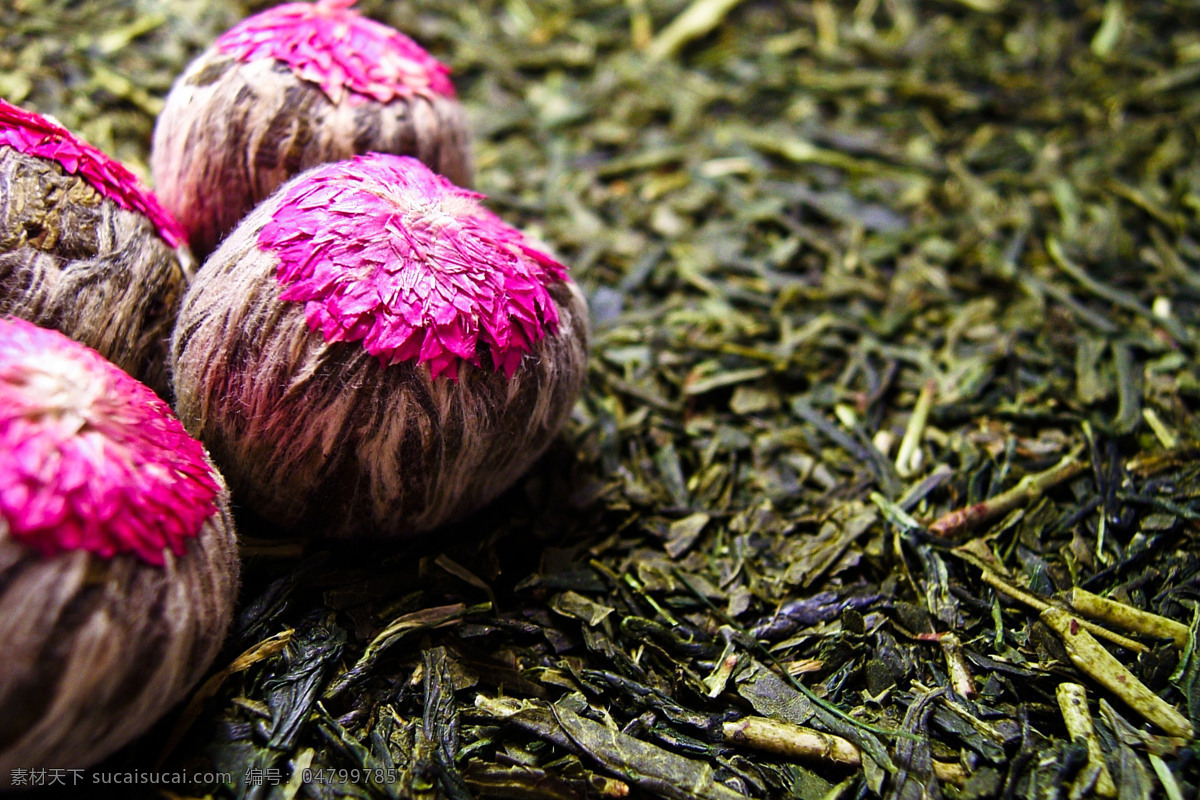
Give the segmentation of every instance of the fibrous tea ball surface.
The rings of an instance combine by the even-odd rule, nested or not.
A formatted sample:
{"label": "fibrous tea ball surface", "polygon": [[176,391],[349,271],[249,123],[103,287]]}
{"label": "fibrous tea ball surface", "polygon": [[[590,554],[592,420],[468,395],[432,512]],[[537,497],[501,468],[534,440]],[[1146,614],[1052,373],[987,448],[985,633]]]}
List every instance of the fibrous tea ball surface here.
{"label": "fibrous tea ball surface", "polygon": [[156,124],[150,164],[159,196],[185,227],[194,250],[202,258],[259,202],[287,180],[309,167],[372,151],[414,156],[459,185],[471,179],[469,134],[447,69],[408,37],[349,8],[353,0],[326,0],[316,3],[291,3],[267,10],[230,29],[192,63],[174,84]]}
{"label": "fibrous tea ball surface", "polygon": [[216,656],[231,619],[239,575],[235,535],[222,478],[162,400],[95,352],[57,333],[10,317],[0,319],[0,643],[0,788],[10,780],[12,769],[87,767],[145,731],[192,687]]}
{"label": "fibrous tea ball surface", "polygon": [[94,349],[162,394],[167,391],[166,353],[178,301],[195,265],[180,225],[127,169],[50,120],[0,100],[0,314],[9,314],[56,329]]}
{"label": "fibrous tea ball surface", "polygon": [[425,531],[474,511],[513,483],[555,437],[582,389],[588,342],[586,306],[564,267],[480,205],[480,196],[454,186],[411,158],[372,154],[306,171],[262,203],[209,258],[185,298],[173,343],[173,364],[179,417],[210,449],[240,501],[284,530],[331,536],[400,536]]}

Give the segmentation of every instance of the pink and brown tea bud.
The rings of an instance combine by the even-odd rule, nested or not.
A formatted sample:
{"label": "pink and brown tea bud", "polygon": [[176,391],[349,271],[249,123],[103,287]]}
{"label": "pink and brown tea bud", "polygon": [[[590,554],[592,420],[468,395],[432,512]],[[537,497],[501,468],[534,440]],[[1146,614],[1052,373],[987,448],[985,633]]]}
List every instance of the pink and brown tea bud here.
{"label": "pink and brown tea bud", "polygon": [[410,38],[349,8],[351,2],[328,0],[316,3],[290,3],[259,13],[229,30],[191,64],[170,91],[154,132],[151,166],[159,196],[183,223],[195,251],[203,258],[258,203],[288,179],[310,167],[373,151],[414,156],[454,182],[469,183],[471,171],[467,126],[447,69]]}
{"label": "pink and brown tea bud", "polygon": [[179,299],[195,266],[181,227],[129,170],[51,120],[0,100],[0,314],[10,314],[55,329],[93,348],[164,396],[167,389],[166,350]]}
{"label": "pink and brown tea bud", "polygon": [[207,261],[185,299],[173,344],[173,365],[180,418],[209,447],[240,501],[283,529],[335,536],[402,536],[429,530],[478,509],[514,482],[545,449],[562,426],[582,389],[588,342],[586,306],[564,267],[480,205],[480,196],[452,184],[412,158],[373,154],[314,168],[294,179],[256,208]]}
{"label": "pink and brown tea bud", "polygon": [[0,788],[6,785],[14,768],[86,768],[144,732],[196,683],[218,652],[232,616],[239,575],[236,541],[223,479],[164,402],[149,389],[88,348],[57,333],[11,317],[0,319],[0,642]]}

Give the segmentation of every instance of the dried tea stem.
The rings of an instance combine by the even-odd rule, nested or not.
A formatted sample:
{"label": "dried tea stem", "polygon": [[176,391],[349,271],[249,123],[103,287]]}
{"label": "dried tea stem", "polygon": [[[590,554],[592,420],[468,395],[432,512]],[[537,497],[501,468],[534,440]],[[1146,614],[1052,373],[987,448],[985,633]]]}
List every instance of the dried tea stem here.
{"label": "dried tea stem", "polygon": [[674,55],[688,42],[704,35],[721,24],[724,17],[742,0],[692,0],[694,1],[654,38],[647,49],[647,56],[650,61],[660,61]]}
{"label": "dried tea stem", "polygon": [[1061,609],[1051,607],[1042,610],[1040,618],[1059,635],[1073,664],[1118,696],[1145,718],[1157,725],[1170,735],[1191,738],[1195,732],[1188,719],[1159,697],[1096,641],[1079,619]]}
{"label": "dried tea stem", "polygon": [[1167,425],[1153,408],[1145,407],[1141,411],[1143,420],[1148,424],[1164,448],[1171,450],[1179,446],[1179,436]]}
{"label": "dried tea stem", "polygon": [[749,716],[723,724],[723,734],[727,742],[746,745],[769,752],[791,757],[818,759],[851,766],[861,766],[861,753],[855,745],[846,739],[802,726],[763,717]]}
{"label": "dried tea stem", "polygon": [[[855,744],[843,738],[806,727],[764,717],[750,716],[723,724],[723,735],[727,742],[739,744],[791,758],[812,759],[850,766],[860,766],[862,762],[861,752]],[[932,761],[933,771],[938,780],[958,786],[965,785],[967,776],[961,765],[944,762]]]}
{"label": "dried tea stem", "polygon": [[1083,739],[1086,743],[1088,751],[1088,766],[1078,781],[1089,780],[1094,781],[1093,786],[1096,796],[1107,798],[1116,797],[1116,788],[1106,764],[1098,737],[1095,732],[1090,712],[1088,707],[1085,687],[1079,684],[1067,682],[1059,685],[1056,692],[1058,703],[1068,731],[1072,739]]}
{"label": "dried tea stem", "polygon": [[931,379],[925,382],[919,394],[899,447],[895,464],[897,472],[902,478],[912,477],[920,468],[920,457],[919,446],[925,430],[937,387],[936,381]]}
{"label": "dried tea stem", "polygon": [[1057,237],[1049,237],[1046,242],[1046,250],[1055,265],[1082,286],[1085,290],[1109,303],[1123,308],[1157,325],[1163,326],[1175,339],[1188,341],[1188,334],[1175,319],[1156,317],[1151,310],[1132,295],[1108,285],[1094,278],[1084,269],[1069,258]]}
{"label": "dried tea stem", "polygon": [[1189,626],[1176,621],[1111,599],[1099,596],[1075,586],[1067,595],[1066,600],[1073,609],[1079,613],[1123,629],[1163,639],[1171,639],[1180,647],[1186,647],[1189,635]]}
{"label": "dried tea stem", "polygon": [[943,652],[946,662],[947,670],[953,690],[962,697],[969,698],[975,697],[976,691],[973,677],[964,655],[961,642],[957,635],[950,633],[939,635],[938,640]]}
{"label": "dried tea stem", "polygon": [[1060,483],[1071,479],[1085,470],[1088,465],[1075,459],[1081,451],[1077,449],[1066,456],[1054,466],[1040,473],[1026,476],[1013,488],[986,500],[949,512],[930,524],[929,530],[936,535],[950,537],[1040,498],[1044,492]]}
{"label": "dried tea stem", "polygon": [[[990,585],[1013,598],[1043,613],[1049,610],[1060,610],[1042,598],[1020,589],[1006,582],[996,573],[987,569],[982,569],[981,578]],[[1108,630],[1090,621],[1079,619],[1076,623],[1095,635],[1108,640],[1119,646],[1138,653],[1148,652],[1149,648],[1143,644]]]}
{"label": "dried tea stem", "polygon": [[1168,800],[1185,800],[1184,790],[1180,786],[1178,780],[1162,757],[1158,753],[1148,753],[1148,759],[1162,786],[1164,794]]}

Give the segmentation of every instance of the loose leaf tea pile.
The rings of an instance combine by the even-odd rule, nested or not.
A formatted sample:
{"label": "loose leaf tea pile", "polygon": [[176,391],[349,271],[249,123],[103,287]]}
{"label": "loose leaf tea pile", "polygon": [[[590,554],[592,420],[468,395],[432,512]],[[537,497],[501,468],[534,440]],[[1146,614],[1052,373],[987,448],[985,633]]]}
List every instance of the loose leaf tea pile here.
{"label": "loose leaf tea pile", "polygon": [[[471,520],[415,545],[350,545],[270,537],[270,521],[245,520],[247,572],[239,619],[218,670],[185,708],[105,767],[226,771],[230,782],[169,787],[173,797],[322,798],[906,798],[1194,797],[1199,782],[1200,656],[1196,649],[1200,572],[1200,141],[1200,12],[1187,2],[1122,2],[651,0],[373,1],[358,9],[409,34],[450,67],[474,128],[478,188],[501,217],[539,234],[587,292],[595,329],[588,388],[565,435],[519,486]],[[126,161],[144,162],[157,104],[185,61],[247,9],[210,1],[203,16],[182,4],[21,0],[0,10],[0,94],[60,120]]]}

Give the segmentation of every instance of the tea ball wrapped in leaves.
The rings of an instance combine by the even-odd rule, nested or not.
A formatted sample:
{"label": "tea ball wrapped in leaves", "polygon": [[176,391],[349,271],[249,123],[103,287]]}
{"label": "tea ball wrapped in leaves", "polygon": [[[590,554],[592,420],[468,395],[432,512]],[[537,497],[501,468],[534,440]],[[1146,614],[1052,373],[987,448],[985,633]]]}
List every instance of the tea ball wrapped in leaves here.
{"label": "tea ball wrapped in leaves", "polygon": [[195,266],[181,227],[129,170],[47,118],[0,100],[0,314],[9,314],[56,329],[93,348],[161,394],[167,392],[166,353],[178,301]]}
{"label": "tea ball wrapped in leaves", "polygon": [[482,196],[459,188],[409,157],[372,154],[314,168],[289,182],[252,212],[207,261],[184,299],[173,343],[173,370],[179,415],[188,430],[207,444],[240,502],[285,530],[336,536],[400,536],[421,532],[466,515],[494,498],[524,472],[556,435],[582,390],[589,337],[585,302],[561,265],[479,204]]}
{"label": "tea ball wrapped in leaves", "polygon": [[181,221],[196,252],[204,258],[247,212],[284,182],[306,168],[372,151],[414,156],[459,185],[470,182],[469,132],[447,69],[406,36],[349,8],[354,0],[322,0],[316,3],[289,3],[263,12],[230,29],[188,67],[171,89],[154,131],[151,166],[159,196]]}
{"label": "tea ball wrapped in leaves", "polygon": [[11,317],[0,319],[0,643],[0,788],[9,783],[12,769],[87,767],[139,735],[185,695],[216,656],[232,617],[240,569],[225,485],[203,450],[155,394],[93,351],[57,333]]}

